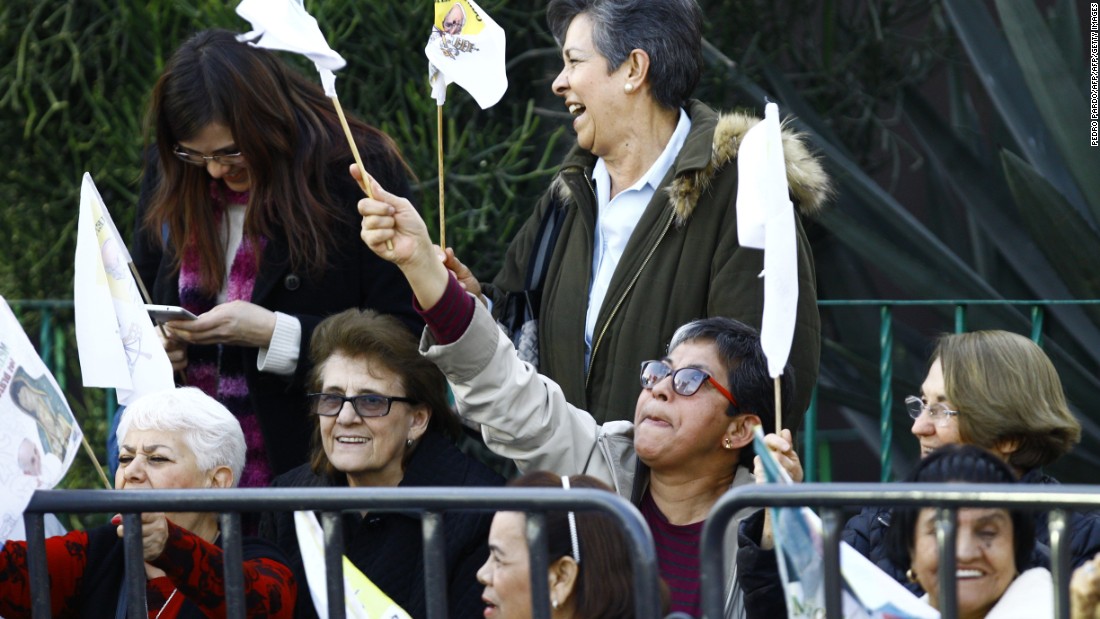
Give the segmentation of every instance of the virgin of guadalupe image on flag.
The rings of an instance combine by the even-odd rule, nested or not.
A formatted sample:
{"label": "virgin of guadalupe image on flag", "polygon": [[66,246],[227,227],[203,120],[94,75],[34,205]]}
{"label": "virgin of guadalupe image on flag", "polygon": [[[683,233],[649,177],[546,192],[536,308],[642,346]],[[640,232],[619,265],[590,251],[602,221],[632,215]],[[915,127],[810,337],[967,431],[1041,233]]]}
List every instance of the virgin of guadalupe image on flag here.
{"label": "virgin of guadalupe image on flag", "polygon": [[36,488],[53,488],[64,476],[76,455],[83,436],[80,428],[58,385],[40,358],[4,299],[0,296],[0,425],[4,430],[0,435],[0,541],[24,537],[22,514]]}

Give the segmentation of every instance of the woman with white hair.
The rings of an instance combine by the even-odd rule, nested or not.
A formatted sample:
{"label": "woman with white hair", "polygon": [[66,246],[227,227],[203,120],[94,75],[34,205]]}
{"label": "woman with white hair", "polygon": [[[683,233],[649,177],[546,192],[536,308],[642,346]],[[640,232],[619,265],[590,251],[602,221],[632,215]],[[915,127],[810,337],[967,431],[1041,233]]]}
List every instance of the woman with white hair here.
{"label": "woman with white hair", "polygon": [[[182,388],[146,394],[127,408],[116,433],[120,446],[119,464],[115,477],[115,489],[235,488],[245,462],[245,440],[238,420],[223,406],[196,388]],[[148,616],[155,619],[217,616],[225,612],[223,556],[217,514],[188,512],[167,513],[142,513],[142,544],[145,563]],[[117,514],[109,525],[45,540],[50,582],[52,617],[122,616],[125,610],[124,571],[121,516]],[[242,541],[245,598],[249,616],[292,617],[297,590],[296,583],[279,549],[261,540],[247,538]],[[0,551],[0,615],[12,619],[32,616],[26,542],[8,542]]]}

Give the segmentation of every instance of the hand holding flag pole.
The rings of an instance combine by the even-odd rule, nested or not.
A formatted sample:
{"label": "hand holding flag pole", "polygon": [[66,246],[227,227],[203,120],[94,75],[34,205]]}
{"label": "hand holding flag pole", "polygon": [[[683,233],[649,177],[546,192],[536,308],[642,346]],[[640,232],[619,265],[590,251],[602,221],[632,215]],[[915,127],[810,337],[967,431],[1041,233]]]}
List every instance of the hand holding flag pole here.
{"label": "hand holding flag pole", "polygon": [[[316,21],[304,8],[303,0],[242,0],[235,11],[250,23],[255,30],[238,36],[238,40],[245,41],[258,47],[302,54],[314,62],[326,95],[333,103],[355,161],[361,173],[358,182],[365,195],[373,199],[370,183],[370,175],[363,163],[359,150],[335,90],[335,71],[345,67],[347,61],[329,46]],[[392,250],[392,244],[387,240],[387,248]]]}
{"label": "hand holding flag pole", "polygon": [[780,378],[788,359],[794,334],[798,294],[797,252],[793,205],[789,198],[777,104],[770,102],[765,105],[765,118],[746,133],[737,157],[739,185],[736,204],[739,243],[744,247],[764,249],[764,303],[761,327],[761,343],[775,387],[776,433],[782,430],[782,409]]}

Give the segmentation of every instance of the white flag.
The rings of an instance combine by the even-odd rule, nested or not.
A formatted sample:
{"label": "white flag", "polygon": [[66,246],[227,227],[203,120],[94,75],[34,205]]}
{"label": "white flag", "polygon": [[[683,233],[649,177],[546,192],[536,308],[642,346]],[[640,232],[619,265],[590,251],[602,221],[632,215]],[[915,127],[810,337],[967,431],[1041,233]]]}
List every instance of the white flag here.
{"label": "white flag", "polygon": [[738,152],[738,191],[736,204],[739,244],[764,250],[764,303],[761,330],[761,344],[768,361],[769,373],[773,378],[780,376],[787,361],[793,339],[798,298],[797,247],[793,205],[789,198],[777,104],[769,102],[765,108],[765,118],[746,133]]}
{"label": "white flag", "polygon": [[[310,511],[295,511],[295,527],[309,591],[319,617],[328,617],[328,602],[323,531],[314,513]],[[409,615],[361,572],[346,556],[342,556],[346,616],[350,619],[412,619]]]}
{"label": "white flag", "polygon": [[331,98],[336,97],[334,72],[346,66],[346,60],[329,46],[316,21],[304,8],[303,0],[243,0],[236,8],[237,13],[252,24],[253,31],[238,36],[238,40],[245,41],[262,48],[294,52],[305,55],[314,62],[321,79],[326,95]]}
{"label": "white flag", "polygon": [[0,434],[0,547],[5,539],[25,539],[22,515],[35,489],[51,489],[64,477],[78,450],[82,436],[81,430],[58,385],[41,359],[4,299],[0,296],[0,426],[3,430]]}
{"label": "white flag", "polygon": [[[820,518],[807,507],[771,508],[777,565],[784,590],[789,619],[815,619],[824,615],[825,598],[822,526]],[[843,617],[847,619],[939,619],[939,613],[917,597],[845,542],[840,541]],[[767,484],[791,484],[792,480],[765,445],[763,431],[758,425],[754,430],[754,450],[761,460]]]}
{"label": "white flag", "polygon": [[424,51],[429,61],[429,79],[433,97],[441,107],[445,101],[446,84],[456,83],[470,93],[483,110],[500,101],[507,88],[507,77],[505,69],[505,32],[474,0],[435,0],[435,15],[432,31]]}
{"label": "white flag", "polygon": [[157,335],[129,266],[131,258],[112,220],[90,175],[85,172],[82,185],[75,263],[74,291],[75,321],[78,352],[84,387],[116,388],[120,404],[127,404],[142,393],[174,388],[171,364]]}

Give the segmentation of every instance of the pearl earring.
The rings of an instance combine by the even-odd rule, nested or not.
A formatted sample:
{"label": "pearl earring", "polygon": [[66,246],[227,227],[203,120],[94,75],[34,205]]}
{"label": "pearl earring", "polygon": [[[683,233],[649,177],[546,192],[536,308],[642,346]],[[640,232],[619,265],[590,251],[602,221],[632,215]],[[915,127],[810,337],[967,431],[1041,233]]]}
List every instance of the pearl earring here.
{"label": "pearl earring", "polygon": [[552,598],[551,601],[552,607],[553,609],[557,609],[559,605],[558,601],[556,598]]}
{"label": "pearl earring", "polygon": [[624,86],[624,91],[627,93],[633,92],[634,86],[632,83],[627,82]]}

